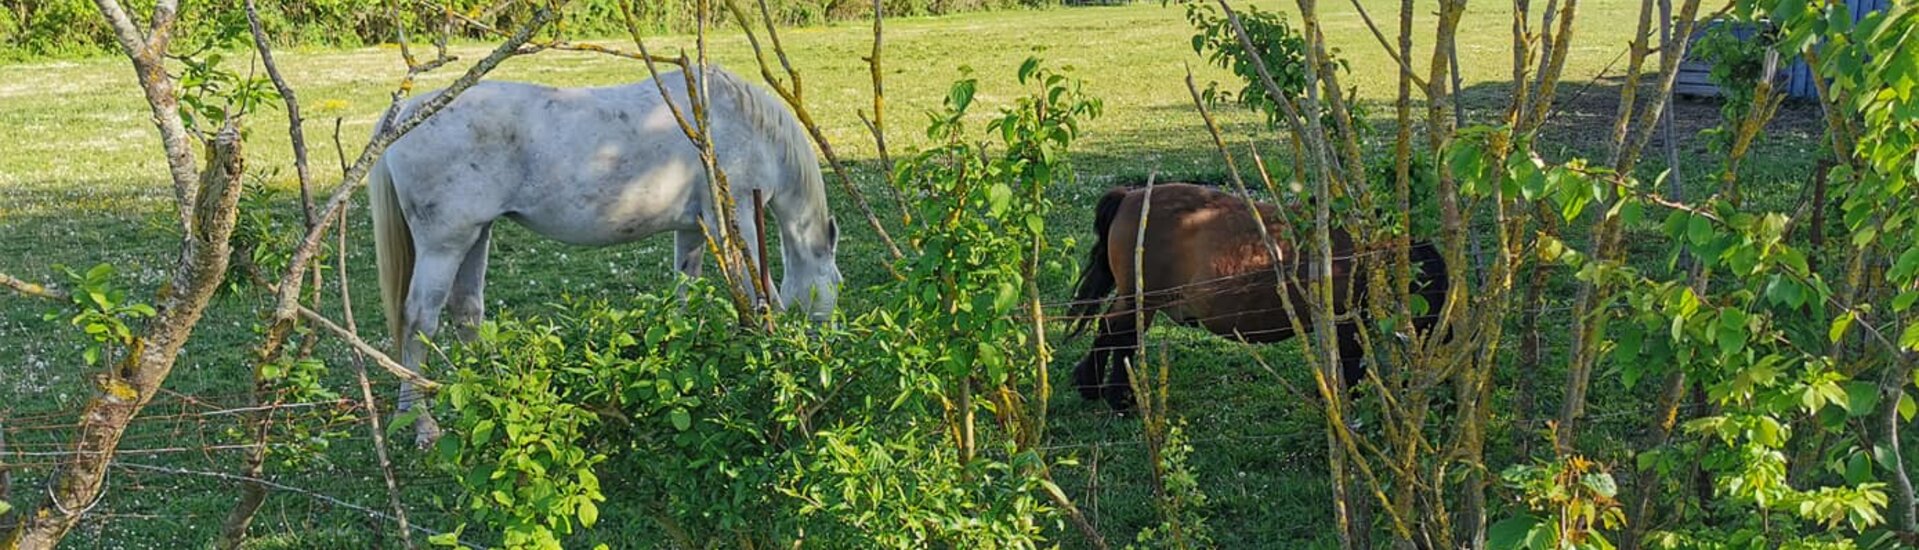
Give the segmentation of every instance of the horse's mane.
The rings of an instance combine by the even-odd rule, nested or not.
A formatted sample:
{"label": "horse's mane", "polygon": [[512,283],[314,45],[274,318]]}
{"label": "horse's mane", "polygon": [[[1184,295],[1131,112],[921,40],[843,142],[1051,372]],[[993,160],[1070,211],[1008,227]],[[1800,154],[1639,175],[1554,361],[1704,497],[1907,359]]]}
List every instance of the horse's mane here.
{"label": "horse's mane", "polygon": [[[777,140],[784,148],[783,168],[792,173],[815,175],[819,168],[808,133],[788,109],[784,101],[763,88],[753,85],[738,75],[715,64],[708,64],[705,76],[712,95],[729,97],[742,114],[745,122],[767,138]],[[823,181],[808,181],[796,190],[812,194],[815,187],[819,188],[819,206],[824,209]]]}

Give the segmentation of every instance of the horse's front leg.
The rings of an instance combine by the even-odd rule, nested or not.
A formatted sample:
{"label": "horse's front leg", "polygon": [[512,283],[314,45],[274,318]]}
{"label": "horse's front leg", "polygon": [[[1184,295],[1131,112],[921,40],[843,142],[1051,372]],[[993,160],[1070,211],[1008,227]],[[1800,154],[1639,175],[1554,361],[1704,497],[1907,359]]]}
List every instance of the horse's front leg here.
{"label": "horse's front leg", "polygon": [[[1121,412],[1131,411],[1136,406],[1130,371],[1140,351],[1141,336],[1152,324],[1155,311],[1149,310],[1137,316],[1133,309],[1140,306],[1129,300],[1117,301],[1106,319],[1107,330],[1103,330],[1101,339],[1094,346],[1106,350],[1108,367],[1106,382],[1102,389],[1102,395],[1112,408]],[[1144,325],[1136,325],[1135,319],[1144,319]]]}
{"label": "horse's front leg", "polygon": [[[1106,367],[1116,349],[1122,345],[1123,341],[1115,332],[1116,327],[1112,324],[1114,312],[1130,311],[1130,302],[1122,299],[1111,303],[1097,322],[1096,336],[1086,355],[1076,366],[1074,372],[1074,384],[1083,399],[1092,400],[1100,398],[1103,393],[1102,382],[1106,375]],[[1130,324],[1132,314],[1126,313],[1126,321]]]}
{"label": "horse's front leg", "polygon": [[699,229],[675,231],[675,269],[683,276],[676,286],[676,296],[684,306],[687,298],[686,286],[702,276],[704,256],[706,249],[706,238],[704,232]]}

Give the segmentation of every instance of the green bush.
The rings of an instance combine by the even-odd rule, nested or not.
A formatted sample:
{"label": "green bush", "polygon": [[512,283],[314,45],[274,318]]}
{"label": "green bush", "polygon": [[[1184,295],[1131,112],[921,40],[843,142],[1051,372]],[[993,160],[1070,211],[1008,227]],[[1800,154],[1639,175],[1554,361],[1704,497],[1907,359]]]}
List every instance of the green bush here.
{"label": "green bush", "polygon": [[[455,413],[437,459],[464,487],[471,519],[484,524],[509,547],[542,546],[598,518],[599,462],[622,506],[651,520],[657,539],[683,547],[753,547],[803,541],[827,548],[1035,548],[1060,517],[1043,492],[1053,463],[1038,447],[1043,429],[1031,408],[1046,361],[1045,342],[1034,341],[1031,322],[1016,315],[1037,300],[1035,281],[1049,258],[1042,222],[1048,185],[1072,178],[1065,152],[1079,133],[1079,120],[1098,116],[1099,101],[1082,96],[1080,84],[1028,60],[1018,71],[1028,93],[975,134],[963,124],[977,81],[957,82],[930,132],[944,143],[900,162],[894,182],[906,192],[926,194],[906,235],[917,250],[896,265],[903,279],[869,290],[876,308],[825,326],[790,316],[765,327],[742,327],[723,292],[702,281],[690,282],[684,301],[665,295],[642,295],[618,304],[567,302],[545,319],[503,319],[483,325],[474,344],[449,351],[458,372],[446,391]],[[1002,147],[975,145],[992,135]]]}

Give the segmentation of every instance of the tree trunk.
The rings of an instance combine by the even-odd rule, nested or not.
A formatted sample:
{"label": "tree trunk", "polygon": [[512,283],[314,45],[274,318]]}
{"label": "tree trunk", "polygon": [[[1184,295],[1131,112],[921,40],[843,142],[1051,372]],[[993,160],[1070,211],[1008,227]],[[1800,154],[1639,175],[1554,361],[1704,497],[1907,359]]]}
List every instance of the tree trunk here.
{"label": "tree trunk", "polygon": [[[246,448],[241,474],[245,480],[240,483],[241,492],[240,497],[222,524],[216,547],[225,550],[237,549],[244,542],[253,517],[266,498],[267,488],[261,483],[267,451],[267,441],[272,411],[271,407],[256,411],[249,415],[247,424],[253,431],[254,443]],[[254,373],[254,383],[249,404],[256,407],[263,404],[263,397],[271,393],[268,382],[260,377],[260,366],[256,365]],[[368,413],[377,416],[378,410]]]}

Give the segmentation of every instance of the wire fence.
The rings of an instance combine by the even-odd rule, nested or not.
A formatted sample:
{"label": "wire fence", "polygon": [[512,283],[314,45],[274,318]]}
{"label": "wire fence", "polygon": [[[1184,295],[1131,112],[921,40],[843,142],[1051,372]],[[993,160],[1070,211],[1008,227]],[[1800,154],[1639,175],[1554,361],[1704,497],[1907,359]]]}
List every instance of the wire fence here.
{"label": "wire fence", "polygon": [[[372,458],[373,439],[363,424],[366,414],[391,414],[391,410],[371,411],[363,401],[345,398],[258,404],[249,392],[197,394],[162,391],[135,420],[118,446],[104,497],[83,521],[97,531],[110,522],[116,530],[145,525],[153,529],[214,528],[225,518],[219,506],[200,506],[188,513],[169,502],[230,500],[240,482],[257,482],[267,487],[283,508],[277,524],[336,524],[344,517],[360,518],[376,536],[389,535],[399,525],[386,503],[382,468]],[[10,503],[32,503],[65,461],[75,456],[70,440],[83,410],[72,406],[18,414],[0,410],[0,467],[14,483]],[[437,503],[459,501],[457,479],[426,466],[418,455],[405,454],[392,473],[401,486],[413,531],[430,536],[448,532],[461,522],[461,510]],[[244,453],[256,448],[247,430],[249,420],[262,414],[324,433],[325,445],[315,452],[270,453],[266,476],[254,478],[241,475]],[[1183,442],[1203,451],[1248,448],[1270,448],[1281,463],[1313,468],[1320,450],[1287,448],[1287,442],[1320,434],[1272,433],[1198,433]],[[1108,451],[1131,452],[1149,444],[1136,430],[1094,430],[1092,435],[1055,429],[1041,449],[1050,454],[1099,455]],[[1229,360],[1254,356],[1243,345],[1209,337],[1157,338],[1147,343],[1149,353],[1210,353]],[[1061,405],[1055,414],[1076,416],[1078,423],[1136,421],[1102,405]],[[1090,502],[1126,497],[1120,483],[1097,480],[1093,470],[1078,491]],[[1649,410],[1604,411],[1584,418],[1591,423],[1629,422],[1641,425]],[[1051,369],[1069,368],[1079,358],[1068,354],[1110,348],[1061,341],[1062,354]],[[1175,378],[1173,414],[1197,413],[1202,406],[1176,398],[1194,390]],[[1551,418],[1510,419],[1511,430],[1529,430]],[[377,402],[391,405],[397,392],[391,383],[381,383]],[[275,450],[315,442],[275,440]],[[1443,415],[1433,415],[1431,429],[1445,429]],[[1272,375],[1255,370],[1247,376],[1260,381]],[[1072,390],[1059,387],[1060,401],[1067,401]],[[1047,305],[1053,310],[1072,306],[1072,301]]]}
{"label": "wire fence", "polygon": [[[326,524],[343,516],[359,517],[377,537],[398,527],[398,518],[389,511],[383,477],[390,473],[400,486],[412,530],[428,535],[443,534],[462,521],[457,503],[458,480],[428,467],[416,453],[388,472],[372,459],[375,442],[363,423],[366,415],[389,414],[357,399],[341,398],[260,404],[251,392],[182,393],[163,389],[131,424],[114,453],[109,484],[83,520],[82,531],[111,523],[207,529],[218,526],[225,516],[220,501],[237,494],[239,483],[257,483],[268,488],[282,508],[281,526],[303,523]],[[46,489],[62,465],[78,455],[70,441],[83,411],[78,405],[16,413],[0,407],[0,482],[12,481],[12,496],[0,491],[0,500]],[[1276,296],[1283,276],[1267,268],[1251,272],[1155,288],[1135,300],[1126,281],[1119,282],[1116,296],[1093,303],[1104,307],[1099,317],[1131,316],[1141,307],[1156,311],[1192,306],[1224,294],[1255,294],[1266,288]],[[1202,449],[1271,448],[1287,463],[1303,463],[1314,452],[1277,448],[1302,435],[1291,433],[1227,433],[1188,438],[1185,443]],[[1043,452],[1100,455],[1104,449],[1136,449],[1149,443],[1136,432],[1102,430],[1094,436],[1055,430]],[[319,435],[303,441],[276,434],[270,444],[268,473],[261,477],[242,475],[245,454],[258,450],[250,422],[263,415],[279,426],[297,425]],[[1276,331],[1290,331],[1288,306],[1242,307],[1175,320],[1189,326],[1254,319]],[[1155,352],[1174,350],[1253,356],[1250,351],[1221,347],[1220,340],[1163,338],[1147,344]],[[1085,300],[1043,302],[1039,308],[1043,323],[1071,322]],[[1120,412],[1097,405],[1069,410],[1085,422],[1135,422]],[[1100,485],[1095,467],[1082,490],[1089,501],[1111,500],[1117,484]],[[1335,261],[1350,262],[1398,252],[1389,247],[1337,256]],[[1111,351],[1133,347],[1062,342],[1064,350]],[[1588,422],[1644,417],[1643,410],[1587,416]],[[375,403],[392,404],[397,392],[391,383],[381,383]],[[168,504],[187,500],[216,503],[188,513]],[[1288,285],[1304,280],[1296,266],[1281,263]],[[1246,329],[1238,337],[1257,341],[1268,334]],[[1070,366],[1078,357],[1064,357],[1049,368]],[[340,395],[359,395],[349,384],[339,386]],[[1514,426],[1528,426],[1548,419],[1515,421]],[[1572,308],[1554,306],[1538,310],[1558,313]],[[9,500],[20,505],[35,500],[30,497]],[[1444,420],[1434,416],[1434,430]]]}

